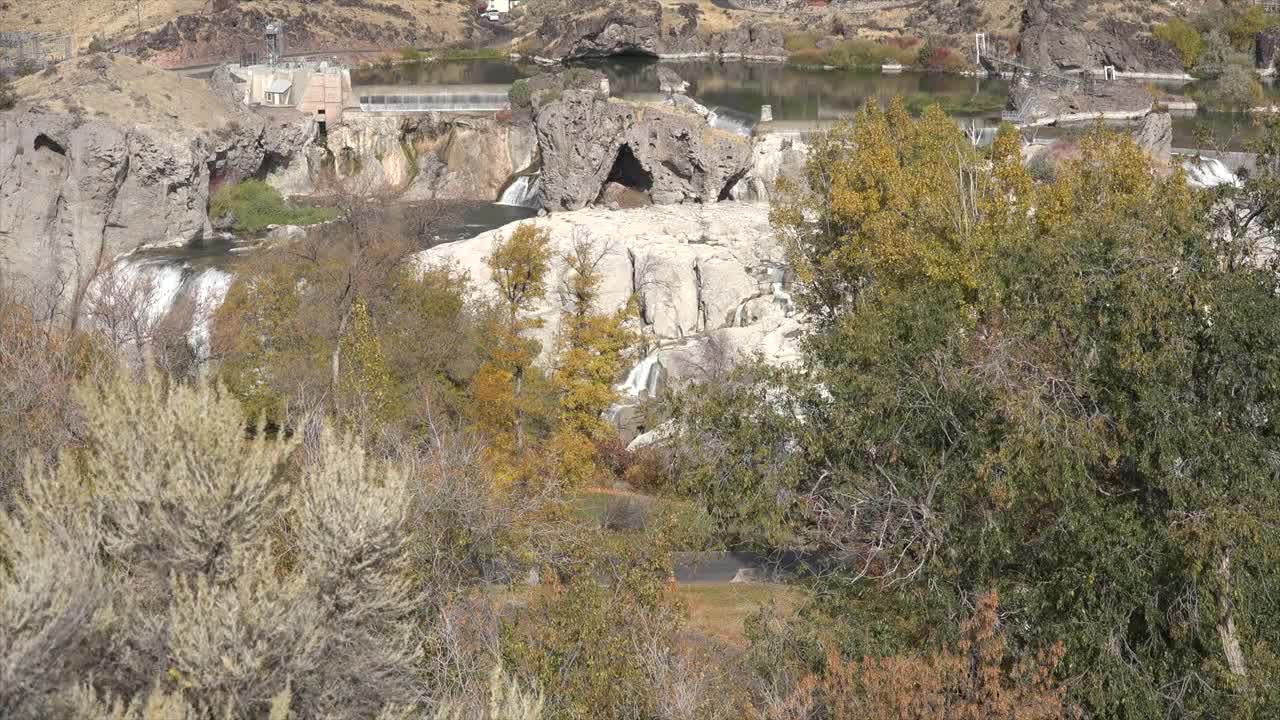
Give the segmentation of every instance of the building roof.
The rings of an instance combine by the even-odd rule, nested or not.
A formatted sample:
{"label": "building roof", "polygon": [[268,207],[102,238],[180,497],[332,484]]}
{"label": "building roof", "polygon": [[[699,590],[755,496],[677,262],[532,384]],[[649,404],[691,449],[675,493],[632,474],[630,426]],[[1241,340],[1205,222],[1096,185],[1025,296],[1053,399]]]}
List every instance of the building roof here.
{"label": "building roof", "polygon": [[277,79],[272,82],[266,90],[267,93],[278,94],[287,93],[290,89],[292,84],[290,80],[286,79]]}

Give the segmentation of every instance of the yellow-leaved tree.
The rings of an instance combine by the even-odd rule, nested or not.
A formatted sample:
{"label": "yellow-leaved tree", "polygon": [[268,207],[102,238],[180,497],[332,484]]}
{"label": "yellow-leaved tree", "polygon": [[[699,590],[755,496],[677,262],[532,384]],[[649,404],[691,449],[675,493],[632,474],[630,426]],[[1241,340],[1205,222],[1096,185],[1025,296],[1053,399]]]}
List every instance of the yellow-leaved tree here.
{"label": "yellow-leaved tree", "polygon": [[552,254],[548,232],[531,224],[521,224],[509,237],[498,239],[486,260],[496,286],[500,311],[487,340],[487,359],[477,372],[472,384],[472,412],[477,425],[488,434],[490,441],[490,458],[498,477],[510,481],[517,478],[527,449],[526,422],[529,410],[524,391],[533,363],[541,349],[537,341],[523,336],[524,331],[541,327],[542,320],[528,317],[528,313],[545,297]]}
{"label": "yellow-leaved tree", "polygon": [[631,309],[629,305],[609,313],[599,310],[602,278],[599,265],[609,252],[608,246],[599,246],[589,239],[579,238],[564,258],[567,267],[562,292],[565,309],[559,340],[559,359],[553,381],[559,395],[559,421],[551,441],[551,456],[562,480],[572,486],[580,486],[598,474],[597,441],[615,430],[602,416],[618,397],[614,385],[623,369],[624,357],[634,339],[634,334],[625,324]]}

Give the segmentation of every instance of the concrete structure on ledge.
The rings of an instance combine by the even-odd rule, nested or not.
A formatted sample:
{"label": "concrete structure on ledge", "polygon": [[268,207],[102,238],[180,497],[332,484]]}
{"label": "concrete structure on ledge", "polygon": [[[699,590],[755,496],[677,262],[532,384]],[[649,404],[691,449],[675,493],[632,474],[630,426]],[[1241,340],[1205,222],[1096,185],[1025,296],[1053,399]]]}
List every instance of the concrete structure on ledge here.
{"label": "concrete structure on ledge", "polygon": [[272,65],[230,66],[232,75],[245,84],[244,104],[252,106],[293,108],[322,122],[337,122],[346,110],[358,109],[359,105],[352,91],[349,69],[322,63],[291,63]]}

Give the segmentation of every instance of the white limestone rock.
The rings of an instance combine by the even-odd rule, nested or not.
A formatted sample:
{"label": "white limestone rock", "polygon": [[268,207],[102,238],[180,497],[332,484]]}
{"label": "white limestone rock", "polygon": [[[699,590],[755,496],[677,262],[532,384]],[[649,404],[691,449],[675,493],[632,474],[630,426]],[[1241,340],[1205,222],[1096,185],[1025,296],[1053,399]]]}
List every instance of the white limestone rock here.
{"label": "white limestone rock", "polygon": [[[680,383],[697,378],[706,366],[710,350],[737,358],[759,355],[779,365],[794,362],[799,356],[798,340],[804,326],[785,292],[785,261],[768,219],[768,207],[761,204],[723,203],[708,206],[680,205],[613,211],[597,209],[558,213],[528,221],[550,232],[556,256],[552,278],[562,277],[566,267],[562,259],[577,238],[588,238],[609,251],[602,261],[601,310],[622,308],[634,293],[640,298],[645,333],[657,348],[655,359],[662,366],[664,381]],[[485,260],[497,238],[509,235],[515,224],[464,241],[438,246],[420,254],[416,260],[424,266],[442,262],[454,263],[469,274],[483,293],[494,290]],[[544,363],[551,359],[564,305],[557,294],[558,280],[553,280],[547,299],[533,313],[546,322],[533,334],[542,343]],[[645,395],[655,394],[646,381]]]}

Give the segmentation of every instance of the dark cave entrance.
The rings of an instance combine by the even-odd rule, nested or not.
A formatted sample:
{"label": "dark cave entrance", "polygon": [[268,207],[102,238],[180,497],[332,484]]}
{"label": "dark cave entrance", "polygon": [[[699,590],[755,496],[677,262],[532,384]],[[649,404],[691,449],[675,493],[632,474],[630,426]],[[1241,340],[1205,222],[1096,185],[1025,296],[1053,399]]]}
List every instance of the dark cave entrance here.
{"label": "dark cave entrance", "polygon": [[606,180],[606,184],[615,183],[631,189],[647,192],[652,188],[653,179],[650,173],[646,171],[634,154],[629,145],[623,144],[619,150],[613,166]]}

